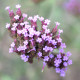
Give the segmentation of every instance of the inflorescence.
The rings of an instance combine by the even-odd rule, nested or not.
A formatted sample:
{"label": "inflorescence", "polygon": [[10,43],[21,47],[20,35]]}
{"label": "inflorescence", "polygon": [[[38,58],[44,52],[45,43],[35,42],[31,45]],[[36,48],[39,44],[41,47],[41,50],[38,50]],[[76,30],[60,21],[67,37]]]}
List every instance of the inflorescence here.
{"label": "inflorescence", "polygon": [[[54,67],[56,71],[56,73],[60,73],[60,76],[64,77],[65,75],[65,71],[67,70],[67,66],[72,64],[72,60],[71,60],[68,58],[72,55],[71,54],[70,52],[66,52],[65,54],[64,49],[65,47],[66,49],[66,47],[65,43],[62,43],[62,38],[61,40],[60,34],[64,31],[57,28],[60,24],[59,22],[55,22],[56,25],[52,30],[48,29],[48,25],[50,24],[50,20],[46,19],[43,19],[45,18],[38,16],[40,15],[37,15],[33,17],[29,16],[28,18],[27,14],[23,13],[23,15],[20,8],[22,6],[18,4],[19,5],[16,5],[17,10],[15,15],[13,11],[14,10],[10,10],[10,6],[6,7],[6,10],[8,10],[10,18],[10,23],[8,23],[7,22],[6,27],[10,33],[10,35],[14,40],[10,46],[9,50],[9,54],[10,53],[16,52],[19,56],[20,54],[21,59],[25,62],[33,63],[33,59],[36,58],[43,61],[43,66],[42,71],[43,71],[45,66],[47,65],[50,69],[50,67]],[[37,22],[38,21],[42,22],[41,23],[41,30],[38,30],[39,25],[38,27]],[[57,50],[57,53],[54,51]],[[26,19],[28,20],[25,20]]]}

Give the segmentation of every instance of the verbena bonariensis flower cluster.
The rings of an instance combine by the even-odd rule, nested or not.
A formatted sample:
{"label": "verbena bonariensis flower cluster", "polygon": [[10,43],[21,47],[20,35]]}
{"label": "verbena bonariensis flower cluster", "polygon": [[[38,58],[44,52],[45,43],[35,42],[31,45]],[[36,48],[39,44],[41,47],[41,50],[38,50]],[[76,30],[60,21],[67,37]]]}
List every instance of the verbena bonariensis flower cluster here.
{"label": "verbena bonariensis flower cluster", "polygon": [[67,10],[75,15],[80,15],[80,0],[69,0],[69,2],[65,4]]}
{"label": "verbena bonariensis flower cluster", "polygon": [[[65,43],[62,43],[62,38],[61,40],[60,34],[64,31],[56,28],[61,24],[57,22],[55,22],[56,26],[50,31],[50,29],[48,29],[48,25],[50,24],[50,20],[46,19],[44,19],[44,18],[37,15],[33,17],[27,17],[27,14],[23,13],[23,15],[20,8],[21,7],[18,3],[18,5],[16,5],[17,10],[15,15],[13,11],[9,9],[11,7],[6,7],[6,11],[7,10],[9,11],[9,15],[11,20],[9,24],[8,22],[6,25],[6,28],[8,28],[8,32],[9,30],[11,36],[14,40],[14,42],[12,42],[11,47],[10,49],[9,47],[9,53],[11,53],[15,52],[20,55],[21,59],[25,62],[33,63],[33,59],[36,58],[40,60],[43,60],[43,66],[42,71],[43,71],[45,66],[47,65],[49,67],[54,67],[56,71],[56,73],[60,73],[60,76],[65,76],[65,71],[67,70],[67,66],[72,64],[72,60],[71,60],[68,58],[72,55],[71,54],[70,52],[65,53],[64,51],[64,47],[65,49],[66,47]],[[38,21],[42,22],[41,23],[41,30],[38,30],[39,25],[38,27],[37,22]],[[23,20],[26,18],[28,20]],[[57,54],[56,52],[55,50],[57,50]]]}

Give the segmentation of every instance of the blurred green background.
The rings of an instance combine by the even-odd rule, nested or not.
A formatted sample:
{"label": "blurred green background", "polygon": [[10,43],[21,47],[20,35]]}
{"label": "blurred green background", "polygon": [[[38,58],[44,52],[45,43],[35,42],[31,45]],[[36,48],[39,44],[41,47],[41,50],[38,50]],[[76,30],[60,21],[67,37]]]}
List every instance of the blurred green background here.
{"label": "blurred green background", "polygon": [[[76,17],[76,16],[71,14],[67,11],[66,10],[63,5],[64,5],[65,2],[69,0],[47,0],[40,2],[42,3],[35,4],[33,1],[29,0],[0,0],[0,80],[80,80],[80,17]],[[57,21],[61,23],[60,27],[59,28],[64,30],[64,32],[61,36],[63,40],[63,42],[65,42],[67,46],[67,50],[66,48],[65,51],[70,50],[72,54],[71,59],[73,60],[73,64],[72,65],[68,67],[68,71],[66,73],[66,77],[62,78],[57,74],[56,73],[54,69],[49,69],[46,67],[43,73],[41,72],[42,66],[42,62],[39,62],[36,60],[35,59],[33,64],[25,63],[24,63],[16,53],[10,54],[9,55],[8,49],[9,51],[9,46],[13,40],[9,36],[7,29],[5,28],[5,24],[10,21],[7,10],[6,12],[5,9],[6,6],[11,6],[11,10],[12,8],[15,12],[16,11],[15,6],[16,4],[20,4],[22,5],[21,10],[22,8],[22,12],[27,13],[27,14],[32,16],[37,14],[44,17],[46,19],[50,19],[51,21],[50,29],[52,29],[54,26],[54,22]]]}

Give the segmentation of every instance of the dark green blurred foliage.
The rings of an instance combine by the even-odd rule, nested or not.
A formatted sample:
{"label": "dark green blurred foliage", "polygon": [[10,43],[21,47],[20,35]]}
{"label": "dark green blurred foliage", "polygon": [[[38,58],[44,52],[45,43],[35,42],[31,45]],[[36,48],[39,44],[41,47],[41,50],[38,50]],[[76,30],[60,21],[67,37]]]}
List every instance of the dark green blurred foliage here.
{"label": "dark green blurred foliage", "polygon": [[[80,55],[80,23],[80,18],[78,17],[76,17],[70,14],[65,10],[64,11],[63,3],[64,5],[64,0],[47,0],[40,2],[42,3],[36,4],[30,0],[0,0],[0,80],[80,80],[80,61],[79,63]],[[73,65],[69,67],[69,69],[66,74],[66,77],[64,78],[60,78],[59,75],[56,74],[54,69],[50,69],[46,68],[45,69],[43,73],[41,71],[42,66],[42,62],[39,62],[36,60],[35,59],[33,64],[25,63],[24,63],[16,53],[10,54],[8,53],[8,49],[10,44],[12,41],[12,40],[9,36],[8,32],[5,28],[5,24],[10,21],[7,10],[6,12],[5,9],[5,7],[9,5],[11,8],[12,9],[15,11],[15,6],[16,4],[20,4],[22,5],[21,10],[22,8],[22,12],[27,13],[30,17],[30,15],[32,16],[37,14],[44,17],[46,20],[47,18],[51,20],[51,25],[49,25],[50,29],[51,29],[55,26],[54,22],[57,21],[61,23],[60,27],[59,28],[64,30],[64,32],[61,36],[63,40],[63,42],[65,42],[67,46],[67,49],[64,51],[70,50],[72,54]]]}

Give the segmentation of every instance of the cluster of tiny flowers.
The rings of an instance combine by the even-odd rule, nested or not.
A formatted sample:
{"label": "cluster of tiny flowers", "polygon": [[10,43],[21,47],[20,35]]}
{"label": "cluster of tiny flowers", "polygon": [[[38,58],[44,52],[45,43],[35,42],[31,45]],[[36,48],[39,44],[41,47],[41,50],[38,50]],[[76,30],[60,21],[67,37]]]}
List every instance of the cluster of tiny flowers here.
{"label": "cluster of tiny flowers", "polygon": [[[49,67],[54,67],[56,71],[56,73],[60,73],[60,76],[65,76],[65,71],[67,70],[67,66],[72,64],[72,60],[71,60],[68,58],[72,55],[71,54],[70,52],[65,53],[64,51],[64,47],[65,49],[66,47],[65,43],[62,43],[62,38],[61,40],[60,34],[64,31],[57,28],[60,24],[59,22],[55,22],[55,26],[51,31],[48,27],[49,23],[50,25],[50,20],[46,19],[43,19],[45,18],[38,16],[40,15],[37,15],[33,17],[29,16],[28,18],[28,15],[24,13],[22,15],[21,8],[20,10],[21,5],[17,4],[19,5],[16,5],[17,10],[15,15],[12,9],[11,11],[9,6],[5,9],[9,11],[10,21],[11,19],[10,23],[8,23],[7,22],[6,27],[10,33],[10,35],[14,40],[10,46],[9,50],[9,54],[10,53],[16,52],[19,56],[20,54],[21,59],[25,62],[33,63],[33,59],[36,58],[42,60],[43,60],[43,66],[42,71],[43,71],[45,66],[47,65]],[[41,23],[41,30],[38,30],[39,25],[38,27],[37,22],[38,21],[42,22]],[[54,50],[57,50],[58,52],[59,53],[55,53]]]}
{"label": "cluster of tiny flowers", "polygon": [[73,14],[76,15],[80,15],[80,0],[69,0],[69,2],[65,4],[67,10]]}

